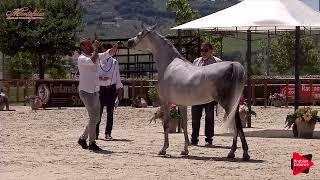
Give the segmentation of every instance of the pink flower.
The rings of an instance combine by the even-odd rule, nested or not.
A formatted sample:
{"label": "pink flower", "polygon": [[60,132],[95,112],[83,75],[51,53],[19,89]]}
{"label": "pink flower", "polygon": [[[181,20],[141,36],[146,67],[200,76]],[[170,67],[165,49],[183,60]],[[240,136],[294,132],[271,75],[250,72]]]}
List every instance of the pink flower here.
{"label": "pink flower", "polygon": [[171,104],[170,107],[170,109],[176,109],[176,105],[175,104]]}
{"label": "pink flower", "polygon": [[246,105],[246,100],[242,95],[240,98],[239,104],[242,105]]}

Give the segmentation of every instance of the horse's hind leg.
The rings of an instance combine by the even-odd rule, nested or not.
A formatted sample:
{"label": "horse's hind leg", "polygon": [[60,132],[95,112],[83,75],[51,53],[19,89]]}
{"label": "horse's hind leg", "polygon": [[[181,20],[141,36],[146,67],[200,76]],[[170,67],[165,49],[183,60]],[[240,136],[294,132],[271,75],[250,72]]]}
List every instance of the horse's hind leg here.
{"label": "horse's hind leg", "polygon": [[167,103],[162,103],[161,107],[163,111],[164,114],[163,119],[164,138],[164,144],[162,148],[158,154],[160,155],[164,155],[166,154],[166,150],[169,146],[169,140],[168,136],[169,126],[168,122],[169,120],[169,112],[170,114],[169,104]]}
{"label": "horse's hind leg", "polygon": [[228,155],[228,158],[234,158],[235,156],[235,152],[237,148],[237,138],[239,134],[241,141],[243,149],[243,160],[247,161],[251,158],[250,157],[248,153],[248,147],[243,130],[240,117],[239,110],[239,105],[235,113],[235,120],[236,126],[234,130],[233,143],[230,151]]}
{"label": "horse's hind leg", "polygon": [[235,117],[236,122],[237,134],[239,134],[241,140],[243,151],[243,159],[244,161],[248,161],[250,158],[250,157],[248,153],[248,147],[245,136],[243,130],[240,117],[239,112],[239,106],[238,106]]}
{"label": "horse's hind leg", "polygon": [[182,120],[182,125],[184,134],[185,142],[184,149],[181,153],[181,155],[188,155],[189,151],[188,152],[189,141],[187,127],[187,106],[179,106],[181,114]]}
{"label": "horse's hind leg", "polygon": [[228,155],[228,158],[234,158],[235,156],[235,152],[237,148],[237,142],[238,132],[236,128],[234,131],[233,143],[230,151]]}
{"label": "horse's hind leg", "polygon": [[243,149],[243,159],[244,161],[248,161],[250,158],[249,154],[248,153],[248,147],[245,137],[242,127],[240,127],[242,128],[238,130],[239,132],[239,134],[241,141]]}

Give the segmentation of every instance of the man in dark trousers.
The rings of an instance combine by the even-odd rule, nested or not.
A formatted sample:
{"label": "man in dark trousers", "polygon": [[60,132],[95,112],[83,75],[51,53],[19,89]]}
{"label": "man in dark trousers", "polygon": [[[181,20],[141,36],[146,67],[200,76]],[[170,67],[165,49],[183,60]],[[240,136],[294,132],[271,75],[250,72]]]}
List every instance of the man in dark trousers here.
{"label": "man in dark trousers", "polygon": [[[123,85],[121,82],[118,61],[111,56],[106,59],[100,59],[100,65],[98,68],[99,81],[100,89],[100,101],[101,105],[100,112],[100,119],[96,126],[96,139],[98,139],[99,133],[99,128],[102,117],[104,107],[106,106],[107,112],[107,117],[105,133],[105,139],[108,140],[112,140],[111,131],[112,133],[113,123],[113,114],[115,106],[117,106],[115,101],[119,102],[122,98],[122,91]],[[109,51],[113,46],[110,44],[104,44],[106,43],[102,44],[102,51],[105,52]]]}
{"label": "man in dark trousers", "polygon": [[[211,146],[213,141],[212,138],[214,134],[214,107],[216,103],[213,101],[206,104],[196,105],[192,106],[192,134],[191,143],[194,145],[198,145],[198,141],[200,126],[200,122],[202,115],[203,109],[205,109],[205,134],[206,138],[205,140],[207,145]],[[215,63],[220,61],[222,60],[218,58],[213,56],[213,48],[211,44],[207,43],[202,43],[201,46],[201,57],[198,58],[194,60],[193,64],[196,66],[204,66]]]}

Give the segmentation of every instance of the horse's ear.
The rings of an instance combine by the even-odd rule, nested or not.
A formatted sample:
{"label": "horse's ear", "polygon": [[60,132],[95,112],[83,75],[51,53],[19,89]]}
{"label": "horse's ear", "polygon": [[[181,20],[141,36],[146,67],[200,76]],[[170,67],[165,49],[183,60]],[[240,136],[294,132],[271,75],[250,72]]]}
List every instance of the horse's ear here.
{"label": "horse's ear", "polygon": [[153,31],[157,28],[158,24],[156,24],[148,28],[148,30]]}

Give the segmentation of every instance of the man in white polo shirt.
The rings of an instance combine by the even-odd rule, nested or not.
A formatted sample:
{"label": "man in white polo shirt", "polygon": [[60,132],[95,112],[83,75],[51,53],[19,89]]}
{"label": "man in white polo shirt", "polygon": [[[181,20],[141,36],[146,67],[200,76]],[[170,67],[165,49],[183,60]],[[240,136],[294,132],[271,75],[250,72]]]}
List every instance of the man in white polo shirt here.
{"label": "man in white polo shirt", "polygon": [[[98,50],[101,45],[98,41],[94,41],[94,43],[87,39],[80,42],[81,55],[78,58],[78,67],[80,75],[79,82],[79,95],[86,108],[88,112],[89,118],[88,124],[87,124],[83,133],[79,139],[78,143],[83,149],[87,149],[97,151],[103,150],[97,146],[95,141],[96,135],[96,130],[95,132],[96,125],[100,119],[100,110],[99,89],[98,80],[99,82],[98,71],[98,59],[106,59],[109,57],[114,55],[117,49],[117,44],[115,45],[109,50],[103,53],[98,53]],[[89,139],[89,146],[87,145],[86,140]]]}

